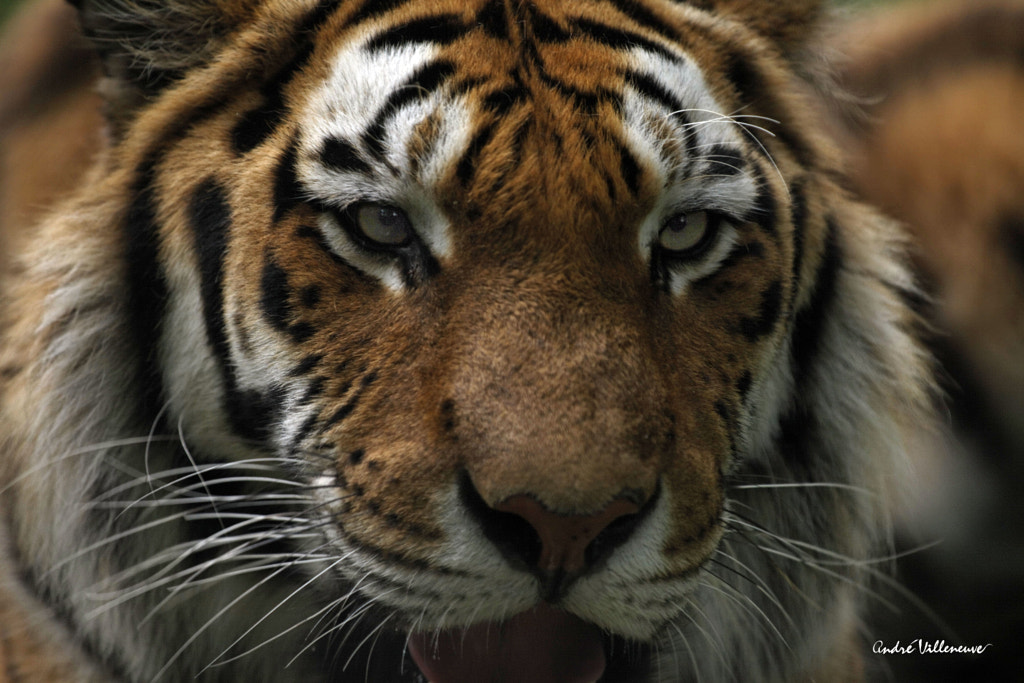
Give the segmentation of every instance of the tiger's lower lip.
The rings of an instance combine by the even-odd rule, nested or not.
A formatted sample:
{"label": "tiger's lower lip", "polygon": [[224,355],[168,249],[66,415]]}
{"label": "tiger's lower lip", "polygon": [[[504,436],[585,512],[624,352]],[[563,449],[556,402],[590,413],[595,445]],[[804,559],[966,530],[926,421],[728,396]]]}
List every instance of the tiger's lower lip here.
{"label": "tiger's lower lip", "polygon": [[408,641],[409,651],[420,670],[431,683],[478,683],[482,681],[500,681],[512,683],[596,683],[604,673],[606,665],[602,634],[597,627],[563,611],[543,603],[504,622],[479,624],[466,628],[413,634]]}

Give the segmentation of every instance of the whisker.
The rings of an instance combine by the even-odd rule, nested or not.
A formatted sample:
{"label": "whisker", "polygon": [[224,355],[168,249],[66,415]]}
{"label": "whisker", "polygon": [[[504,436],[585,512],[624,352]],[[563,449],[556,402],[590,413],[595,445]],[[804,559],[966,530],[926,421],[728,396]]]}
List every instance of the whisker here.
{"label": "whisker", "polygon": [[268,619],[293,598],[329,572],[334,570],[337,566],[347,559],[347,555],[336,559],[332,563],[314,575],[283,598],[278,603],[268,610],[245,631],[212,660],[203,671],[207,670],[213,666],[226,664],[248,655],[284,636],[298,628],[309,619],[316,618],[322,610],[302,620],[288,628],[261,642],[246,651],[227,659],[221,660],[226,654],[261,624]]}
{"label": "whisker", "polygon": [[759,131],[773,138],[778,137],[772,131],[762,126],[739,120],[737,119],[748,118],[778,124],[782,122],[771,118],[751,115],[731,116],[710,110],[698,108],[676,110],[668,115],[671,116],[689,113],[702,113],[712,115],[712,119],[701,121],[689,121],[683,128],[688,129],[718,123],[725,123],[737,126],[763,153],[774,169],[787,195],[790,196],[790,191],[784,175],[771,154],[754,132]]}
{"label": "whisker", "polygon": [[186,640],[155,675],[153,680],[159,680],[193,643],[226,613],[255,591],[287,570],[287,566],[276,570],[251,586],[229,602],[202,625]]}
{"label": "whisker", "polygon": [[853,492],[874,498],[878,496],[876,493],[866,488],[848,484],[825,482],[792,482],[786,483],[746,484],[733,485],[729,487],[736,490],[777,489],[807,489],[822,488],[829,489],[844,490]]}

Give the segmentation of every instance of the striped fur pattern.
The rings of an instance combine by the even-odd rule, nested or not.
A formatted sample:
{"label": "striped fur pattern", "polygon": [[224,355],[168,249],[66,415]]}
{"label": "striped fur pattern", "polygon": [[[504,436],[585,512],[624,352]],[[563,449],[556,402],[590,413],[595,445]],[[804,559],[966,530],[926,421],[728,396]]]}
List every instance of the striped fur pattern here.
{"label": "striped fur pattern", "polygon": [[[542,602],[602,632],[606,662],[602,682],[858,680],[856,618],[886,537],[887,496],[899,477],[909,428],[929,421],[929,366],[917,340],[899,231],[843,192],[839,164],[819,132],[804,62],[819,3],[643,0],[205,0],[197,2],[78,0],[82,22],[106,63],[111,144],[79,191],[44,223],[5,287],[0,385],[6,595],[28,615],[4,643],[9,652],[32,633],[75,649],[83,665],[116,680],[425,680],[407,652],[416,635],[507,621]],[[558,519],[583,519],[619,503],[629,509],[553,572],[540,566],[550,546],[502,506],[522,498]]]}

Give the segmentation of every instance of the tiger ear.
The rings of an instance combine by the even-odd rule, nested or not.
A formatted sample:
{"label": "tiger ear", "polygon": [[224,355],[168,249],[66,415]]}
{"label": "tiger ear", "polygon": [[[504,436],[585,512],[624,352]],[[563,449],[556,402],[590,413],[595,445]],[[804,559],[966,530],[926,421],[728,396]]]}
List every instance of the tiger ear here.
{"label": "tiger ear", "polygon": [[714,11],[734,18],[778,45],[784,54],[791,55],[802,47],[811,35],[824,11],[822,0],[692,0],[691,4],[710,11]]}
{"label": "tiger ear", "polygon": [[100,55],[108,81],[106,87],[111,113],[119,117],[176,80],[184,71],[204,63],[213,52],[219,39],[238,21],[249,0],[67,0],[78,10],[81,27]]}

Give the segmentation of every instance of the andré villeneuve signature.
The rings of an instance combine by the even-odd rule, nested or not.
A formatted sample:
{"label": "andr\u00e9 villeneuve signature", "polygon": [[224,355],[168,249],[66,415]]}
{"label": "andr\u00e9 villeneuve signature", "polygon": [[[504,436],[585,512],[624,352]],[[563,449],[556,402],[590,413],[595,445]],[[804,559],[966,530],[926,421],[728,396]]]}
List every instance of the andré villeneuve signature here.
{"label": "andr\u00e9 villeneuve signature", "polygon": [[888,645],[881,641],[874,642],[872,648],[873,653],[884,655],[939,654],[948,654],[979,655],[984,653],[988,648],[993,647],[991,643],[976,645],[951,645],[942,640],[927,641],[923,639],[916,639],[903,643],[897,640],[894,644]]}

